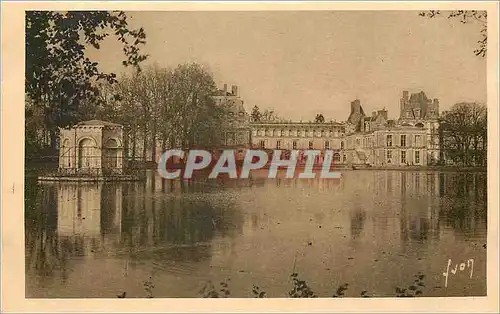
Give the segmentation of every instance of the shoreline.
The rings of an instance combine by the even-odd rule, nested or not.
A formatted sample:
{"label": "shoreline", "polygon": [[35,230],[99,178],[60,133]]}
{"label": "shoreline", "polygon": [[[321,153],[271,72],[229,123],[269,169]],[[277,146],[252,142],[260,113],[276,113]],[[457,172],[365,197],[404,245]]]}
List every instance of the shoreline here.
{"label": "shoreline", "polygon": [[[404,171],[427,172],[460,172],[465,173],[476,172],[487,173],[487,167],[465,167],[443,166],[399,166],[387,167],[375,166],[369,167],[356,165],[354,166],[346,166],[339,167],[330,167],[329,171],[337,171],[341,172],[346,171]],[[87,177],[56,176],[47,174],[43,174],[43,169],[29,168],[25,168],[24,177],[41,179],[41,181],[121,181],[138,181],[142,180],[135,175],[114,176],[109,177],[103,176],[97,177]],[[305,166],[301,165],[296,166],[296,171],[302,172]],[[320,166],[314,166],[312,171],[319,171],[323,168]],[[166,169],[173,170],[182,169],[182,167],[172,167]],[[268,170],[271,166],[267,165],[259,170]],[[156,168],[151,168],[142,170],[146,171],[156,171]],[[279,167],[277,171],[286,170],[286,167]]]}

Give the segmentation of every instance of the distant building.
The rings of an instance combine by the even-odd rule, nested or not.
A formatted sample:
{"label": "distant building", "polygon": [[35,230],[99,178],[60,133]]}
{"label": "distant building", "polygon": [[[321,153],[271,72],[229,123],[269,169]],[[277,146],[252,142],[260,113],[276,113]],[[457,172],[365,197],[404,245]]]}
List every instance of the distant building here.
{"label": "distant building", "polygon": [[350,133],[354,132],[358,132],[362,130],[362,123],[364,119],[366,116],[359,99],[357,99],[351,102],[351,111],[349,116],[347,120],[347,122],[350,126],[347,132]]}
{"label": "distant building", "polygon": [[440,156],[438,127],[439,107],[439,99],[429,99],[424,92],[414,93],[410,97],[408,92],[404,91],[400,103],[400,119],[389,119],[389,113],[385,108],[372,111],[371,115],[367,115],[359,99],[353,100],[350,104],[350,114],[345,122],[324,122],[324,123],[281,121],[251,122],[249,114],[245,110],[243,101],[238,93],[238,87],[233,85],[230,92],[225,83],[223,88],[219,90],[212,96],[217,105],[228,109],[229,115],[225,122],[221,136],[221,146],[249,147],[259,149],[304,150],[311,149],[324,151],[329,150],[334,151],[334,162],[338,164],[350,164],[355,165],[368,164],[376,166],[421,166],[435,164],[439,161]]}
{"label": "distant building", "polygon": [[421,121],[434,120],[438,119],[439,115],[439,101],[437,98],[431,99],[427,98],[426,94],[422,91],[418,93],[414,93],[409,96],[409,91],[403,91],[403,94],[400,100],[400,120],[405,121],[409,121],[417,123]]}
{"label": "distant building", "polygon": [[351,101],[351,111],[347,121],[347,128],[346,145],[344,153],[346,155],[345,162],[349,164],[368,164],[376,166],[420,166],[432,163],[434,157],[438,158],[438,153],[432,154],[431,148],[440,149],[429,144],[429,140],[437,138],[430,135],[437,121],[429,118],[435,116],[435,110],[438,110],[438,100],[429,103],[424,93],[414,94],[408,99],[408,92],[404,92],[401,104],[403,113],[411,112],[414,119],[400,119],[396,121],[388,119],[388,111],[384,109],[372,112],[372,116],[367,116],[359,100]]}
{"label": "distant building", "polygon": [[361,132],[353,133],[347,136],[345,153],[346,155],[346,163],[355,165],[358,164],[368,164],[376,166],[420,166],[427,165],[427,159],[426,138],[425,129],[409,126],[387,126],[386,128],[367,132]]}
{"label": "distant building", "polygon": [[336,122],[315,123],[301,122],[257,122],[251,124],[252,131],[251,138],[251,147],[258,149],[304,150],[330,150],[334,151],[333,159],[335,163],[341,163],[344,155],[343,152],[345,145],[345,124]]}
{"label": "distant building", "polygon": [[342,145],[342,140],[345,135],[345,124],[334,122],[317,123],[303,122],[257,122],[251,124],[252,130],[252,147],[275,149],[341,149]]}
{"label": "distant building", "polygon": [[438,163],[440,159],[439,128],[439,98],[430,99],[422,90],[418,93],[412,93],[410,97],[408,91],[403,91],[402,97],[400,100],[400,111],[399,124],[407,126],[416,126],[426,128],[427,144],[427,152],[429,164],[433,164]]}
{"label": "distant building", "polygon": [[222,90],[218,90],[213,97],[217,105],[228,109],[229,116],[221,136],[222,144],[228,146],[247,146],[250,142],[250,131],[249,122],[250,118],[244,107],[244,102],[238,94],[238,86],[233,85],[230,93],[227,89],[227,84],[224,84],[224,88]]}
{"label": "distant building", "polygon": [[93,174],[91,175],[121,174],[123,169],[123,127],[119,124],[98,120],[90,120],[81,122],[68,129],[60,129],[59,168],[61,172],[71,174]]}
{"label": "distant building", "polygon": [[389,122],[388,115],[388,111],[384,109],[382,110],[374,111],[372,112],[372,116],[368,117],[364,117],[360,122],[361,122],[360,127],[360,131],[367,132],[383,129],[386,127]]}

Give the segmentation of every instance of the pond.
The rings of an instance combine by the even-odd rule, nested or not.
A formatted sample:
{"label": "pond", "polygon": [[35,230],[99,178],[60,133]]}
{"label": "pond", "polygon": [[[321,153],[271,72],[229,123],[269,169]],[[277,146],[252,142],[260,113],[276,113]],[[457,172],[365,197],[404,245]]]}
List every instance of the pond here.
{"label": "pond", "polygon": [[[25,188],[26,298],[115,298],[119,295],[129,297],[203,297],[201,289],[213,283],[218,291],[221,282],[225,283],[230,297],[253,297],[254,284],[269,297],[286,297],[293,288],[291,274],[295,273],[320,297],[331,297],[340,285],[347,283],[346,297],[358,297],[362,294],[380,297],[394,297],[402,287],[420,291],[422,296],[486,296],[487,194],[486,173],[358,170],[342,172],[342,179],[267,179],[265,171],[253,173],[252,178],[246,180],[198,179],[192,181],[164,180],[154,172],[148,173],[146,182],[110,184],[39,183],[27,179]],[[415,281],[417,275],[424,279],[417,285]]]}

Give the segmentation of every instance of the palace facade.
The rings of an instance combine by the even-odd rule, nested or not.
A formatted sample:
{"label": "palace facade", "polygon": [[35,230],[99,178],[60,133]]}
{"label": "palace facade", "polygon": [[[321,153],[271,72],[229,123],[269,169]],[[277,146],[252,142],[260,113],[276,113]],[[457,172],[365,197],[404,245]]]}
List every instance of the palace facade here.
{"label": "palace facade", "polygon": [[298,149],[334,150],[334,162],[349,165],[395,166],[421,166],[435,164],[439,159],[439,146],[438,127],[439,103],[437,99],[431,100],[422,92],[408,96],[408,92],[404,90],[401,102],[401,108],[399,120],[388,119],[388,111],[384,109],[372,112],[370,116],[366,115],[360,100],[354,100],[351,104],[351,112],[346,122],[309,123],[305,122],[253,122],[249,124],[251,129],[250,144],[252,148],[289,150]]}
{"label": "palace facade", "polygon": [[[341,122],[329,121],[323,122],[251,121],[250,116],[244,108],[244,102],[238,92],[238,87],[233,85],[229,92],[227,83],[213,95],[214,102],[229,109],[229,116],[222,131],[220,144],[224,147],[261,149],[302,150],[312,149],[321,151],[332,150],[335,164],[349,165],[368,165],[380,167],[405,166],[421,166],[437,164],[441,157],[438,132],[439,100],[428,98],[424,92],[410,94],[404,91],[400,100],[400,110],[398,119],[389,119],[388,111],[384,108],[367,113],[359,99],[353,100],[350,104],[350,113],[346,121]],[[158,145],[155,156],[147,155],[146,160],[158,161],[162,150]],[[140,141],[136,144],[142,148]]]}
{"label": "palace facade", "polygon": [[225,125],[221,136],[222,144],[226,146],[247,146],[250,141],[250,128],[249,123],[250,119],[249,115],[244,108],[244,102],[238,94],[238,86],[234,85],[231,87],[231,91],[229,91],[226,83],[222,89],[218,90],[213,97],[212,97],[218,106],[222,106],[228,109],[229,118],[225,121],[226,125]]}

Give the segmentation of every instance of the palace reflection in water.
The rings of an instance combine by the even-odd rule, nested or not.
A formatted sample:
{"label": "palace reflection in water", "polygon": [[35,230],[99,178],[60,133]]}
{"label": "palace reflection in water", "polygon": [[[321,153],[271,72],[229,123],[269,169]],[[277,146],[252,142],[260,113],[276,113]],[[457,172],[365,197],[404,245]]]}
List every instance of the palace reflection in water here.
{"label": "palace reflection in water", "polygon": [[[200,179],[194,182],[165,181],[151,172],[146,182],[113,184],[45,184],[26,182],[26,297],[113,297],[126,291],[128,297],[144,297],[143,281],[152,278],[155,297],[198,297],[198,291],[207,279],[217,282],[230,278],[232,297],[250,297],[252,285],[258,284],[273,297],[285,297],[291,286],[289,276],[294,268],[320,296],[330,296],[339,283],[349,282],[349,296],[358,297],[362,289],[379,296],[394,296],[394,287],[410,284],[417,271],[427,275],[424,296],[481,295],[486,294],[486,173],[419,172],[405,171],[346,171],[341,180],[266,178],[266,172],[258,173],[248,180],[212,180]],[[474,278],[463,275],[451,277],[445,289],[443,274],[448,260],[465,260],[475,258]]]}

